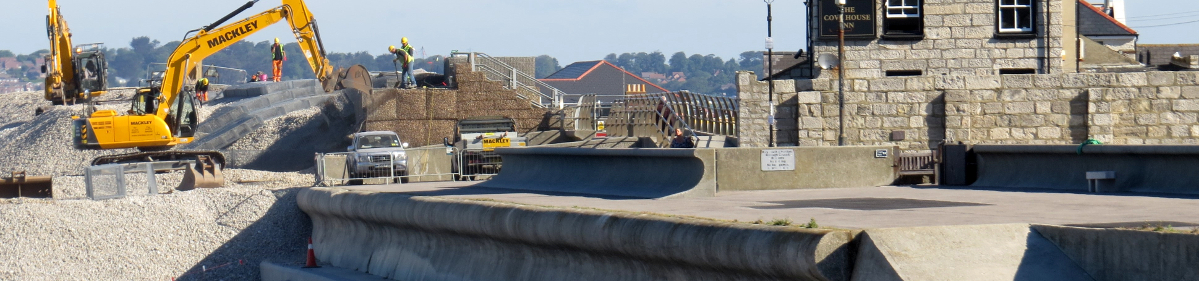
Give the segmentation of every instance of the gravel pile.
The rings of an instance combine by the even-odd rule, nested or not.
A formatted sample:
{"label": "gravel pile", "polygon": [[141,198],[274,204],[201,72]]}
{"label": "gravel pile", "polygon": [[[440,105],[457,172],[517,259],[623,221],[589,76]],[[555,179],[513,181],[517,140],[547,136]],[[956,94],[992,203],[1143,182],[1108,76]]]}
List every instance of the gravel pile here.
{"label": "gravel pile", "polygon": [[319,135],[314,133],[313,127],[319,127],[322,121],[321,108],[315,107],[291,112],[283,116],[265,121],[261,128],[243,137],[234,143],[228,148],[234,150],[264,150],[269,149],[285,137],[299,134],[305,137]]}
{"label": "gravel pile", "polygon": [[311,232],[310,220],[295,204],[296,189],[276,189],[242,185],[231,187],[182,191],[154,196],[139,196],[103,201],[82,200],[6,199],[0,202],[0,215],[7,222],[0,225],[0,237],[5,246],[0,248],[0,280],[172,280],[257,280],[259,272],[258,265],[263,259],[292,264],[302,264],[308,236]]}
{"label": "gravel pile", "polygon": [[[311,153],[304,155],[305,162],[296,162],[290,173],[242,169],[224,169],[226,187],[180,191],[174,189],[182,179],[182,172],[155,174],[159,195],[137,194],[145,188],[145,175],[129,174],[129,197],[99,201],[87,200],[83,174],[91,159],[103,155],[136,152],[132,149],[104,150],[77,150],[72,147],[71,116],[84,114],[85,105],[56,106],[40,116],[32,116],[38,106],[49,106],[38,91],[0,94],[7,101],[0,104],[0,173],[21,169],[32,175],[51,175],[54,181],[54,199],[0,199],[0,215],[5,221],[0,226],[0,274],[0,280],[171,280],[258,280],[258,264],[264,260],[302,264],[311,226],[310,219],[296,207],[295,192],[313,184]],[[317,146],[312,137],[327,132],[329,125],[318,107],[270,120],[259,131],[234,145],[240,149],[272,150],[297,145]],[[198,110],[202,119],[219,108],[243,100],[217,98]],[[96,107],[124,112],[129,103],[114,101]],[[111,93],[103,97],[114,100],[128,99],[133,91]]]}
{"label": "gravel pile", "polygon": [[[85,169],[96,156],[136,152],[132,149],[96,150],[78,150],[73,147],[71,123],[71,115],[83,115],[85,106],[81,105],[56,106],[41,115],[22,122],[0,137],[0,173],[11,171],[26,171],[30,175],[47,175],[51,176],[72,175],[83,175]],[[8,114],[25,114],[31,116],[36,106],[29,108],[16,109],[16,112],[4,112]]]}

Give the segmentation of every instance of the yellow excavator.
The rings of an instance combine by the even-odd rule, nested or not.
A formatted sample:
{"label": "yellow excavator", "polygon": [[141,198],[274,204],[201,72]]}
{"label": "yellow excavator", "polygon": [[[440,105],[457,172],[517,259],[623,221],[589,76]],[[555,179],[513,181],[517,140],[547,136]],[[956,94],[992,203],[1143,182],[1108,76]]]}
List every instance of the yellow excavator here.
{"label": "yellow excavator", "polygon": [[72,34],[55,0],[48,0],[50,12],[47,16],[47,32],[50,42],[50,53],[44,56],[44,64],[41,70],[46,74],[45,83],[45,99],[51,101],[53,105],[71,104],[81,100],[104,94],[107,89],[107,64],[103,52],[99,49],[100,44],[89,44],[78,46],[72,45]]}
{"label": "yellow excavator", "polygon": [[254,5],[256,0],[247,3],[228,15],[205,27],[188,32],[186,37],[169,56],[161,81],[152,82],[150,87],[138,89],[127,114],[121,115],[114,110],[98,110],[85,117],[73,116],[74,145],[78,149],[112,149],[137,148],[144,152],[100,157],[93,160],[92,165],[116,163],[168,160],[189,160],[199,157],[210,158],[224,167],[224,156],[218,151],[166,151],[174,146],[194,142],[195,129],[199,122],[194,99],[194,75],[198,65],[205,58],[273,24],[286,20],[297,39],[305,57],[326,91],[332,91],[337,83],[338,77],[327,58],[315,19],[302,0],[282,0],[282,5],[233,23],[221,25],[231,18]]}

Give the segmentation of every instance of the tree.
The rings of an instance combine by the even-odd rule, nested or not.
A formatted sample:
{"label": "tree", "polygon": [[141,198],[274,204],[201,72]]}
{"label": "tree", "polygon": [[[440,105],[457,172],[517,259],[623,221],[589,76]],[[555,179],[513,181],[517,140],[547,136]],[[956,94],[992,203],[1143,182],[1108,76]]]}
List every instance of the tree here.
{"label": "tree", "polygon": [[557,59],[548,55],[542,55],[535,58],[535,77],[544,78],[556,72],[562,68],[559,63]]}
{"label": "tree", "polygon": [[0,50],[0,58],[11,57],[15,57],[14,53],[8,50]]}
{"label": "tree", "polygon": [[684,52],[678,52],[674,53],[669,61],[669,72],[686,72],[689,68],[689,62]]}

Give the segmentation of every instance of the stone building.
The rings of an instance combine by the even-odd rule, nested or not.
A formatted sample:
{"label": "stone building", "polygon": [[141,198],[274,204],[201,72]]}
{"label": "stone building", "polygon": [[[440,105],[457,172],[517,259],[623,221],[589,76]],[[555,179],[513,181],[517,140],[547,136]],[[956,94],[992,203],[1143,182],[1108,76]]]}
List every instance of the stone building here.
{"label": "stone building", "polygon": [[[837,55],[837,10],[833,0],[811,0],[809,57],[812,76],[775,81],[775,104],[770,104],[765,81],[757,81],[751,72],[739,73],[737,83],[741,104],[739,120],[742,146],[767,146],[769,131],[747,129],[765,127],[773,106],[775,122],[774,142],[780,145],[838,145],[838,138],[843,136],[847,145],[895,145],[904,150],[927,150],[942,142],[985,144],[1076,144],[1089,139],[1118,144],[1172,144],[1195,143],[1199,136],[1199,72],[1150,70],[1129,59],[1126,44],[1108,39],[1096,40],[1080,35],[1079,25],[1098,18],[1103,23],[1124,28],[1112,11],[1122,9],[1117,1],[1096,11],[1091,4],[1080,0],[850,0],[846,8],[846,53],[839,66],[821,70],[819,58]],[[1126,64],[1119,69],[1086,66],[1096,60],[1096,50],[1113,55]],[[844,103],[840,102],[837,67],[844,67]],[[1087,9],[1089,20],[1079,20],[1079,9]],[[1123,35],[1136,35],[1131,29]]]}

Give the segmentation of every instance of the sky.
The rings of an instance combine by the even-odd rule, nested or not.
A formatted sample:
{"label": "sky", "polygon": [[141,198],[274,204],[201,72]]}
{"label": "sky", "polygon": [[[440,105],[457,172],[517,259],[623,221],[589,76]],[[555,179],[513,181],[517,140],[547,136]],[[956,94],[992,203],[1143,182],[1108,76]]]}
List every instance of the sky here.
{"label": "sky", "polygon": [[[766,3],[761,0],[452,0],[426,1],[383,0],[307,1],[320,26],[323,40],[329,52],[368,52],[375,55],[384,54],[388,45],[399,45],[400,38],[406,36],[417,50],[424,49],[426,56],[447,55],[453,50],[482,52],[494,56],[525,56],[552,55],[564,66],[575,61],[599,60],[609,53],[661,51],[668,56],[679,51],[690,54],[714,54],[727,60],[749,50],[764,50],[767,33]],[[74,44],[102,42],[108,47],[127,47],[132,37],[145,36],[164,42],[181,40],[186,31],[207,25],[243,4],[246,0],[226,0],[184,1],[143,0],[99,1],[90,0],[57,0],[74,34]],[[1199,43],[1199,37],[1192,31],[1199,28],[1199,7],[1191,0],[1126,0],[1128,23],[1141,34],[1139,43]],[[5,12],[4,24],[0,26],[0,47],[23,55],[48,47],[44,23],[48,8],[46,0],[0,0]],[[778,0],[773,3],[773,32],[776,51],[796,51],[804,47],[804,0]],[[280,22],[246,39],[253,42],[267,41],[277,37],[286,42],[295,42],[286,25]],[[241,19],[279,5],[278,1],[263,0],[233,19]],[[1150,26],[1183,22],[1190,23],[1157,27]]]}

